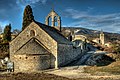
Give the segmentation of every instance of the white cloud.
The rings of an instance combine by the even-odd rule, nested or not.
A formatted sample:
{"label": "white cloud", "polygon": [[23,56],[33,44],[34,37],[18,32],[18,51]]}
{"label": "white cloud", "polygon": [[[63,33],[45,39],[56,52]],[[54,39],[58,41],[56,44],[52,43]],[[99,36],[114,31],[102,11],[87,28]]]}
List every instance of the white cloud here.
{"label": "white cloud", "polygon": [[45,4],[47,1],[48,0],[18,0],[15,2],[19,5],[24,6],[29,5],[27,4],[33,5],[37,3]]}
{"label": "white cloud", "polygon": [[109,32],[120,32],[120,13],[107,14],[101,15],[93,15],[89,13],[91,12],[87,11],[80,11],[73,9],[69,9],[71,8],[65,10],[65,11],[67,15],[67,17],[71,17],[74,21],[73,23],[69,24],[69,25],[77,27],[83,27],[92,29],[101,30],[102,29]]}
{"label": "white cloud", "polygon": [[84,17],[86,17],[88,15],[87,12],[82,11],[80,12],[76,10],[72,9],[68,8],[70,9],[66,9],[65,12],[67,12],[67,15],[70,16],[74,19],[78,19]]}

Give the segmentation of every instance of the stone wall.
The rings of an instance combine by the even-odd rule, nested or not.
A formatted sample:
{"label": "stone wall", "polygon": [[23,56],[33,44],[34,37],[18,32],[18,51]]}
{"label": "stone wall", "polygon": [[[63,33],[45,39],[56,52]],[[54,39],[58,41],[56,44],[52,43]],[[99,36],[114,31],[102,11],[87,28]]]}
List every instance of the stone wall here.
{"label": "stone wall", "polygon": [[79,55],[83,54],[81,52],[80,46],[79,48],[73,48],[73,45],[59,44],[58,45],[58,64],[59,66],[63,66],[69,63],[79,56]]}
{"label": "stone wall", "polygon": [[80,40],[85,41],[86,38],[87,40],[87,37],[83,35],[75,35],[73,39],[73,41],[76,40]]}
{"label": "stone wall", "polygon": [[35,39],[33,38],[31,39],[29,39],[31,40],[27,42],[23,47],[18,50],[15,54],[50,54],[48,50],[40,43]]}
{"label": "stone wall", "polygon": [[14,70],[18,72],[19,70],[19,72],[24,71],[37,71],[43,69],[41,70],[50,68],[50,55],[14,55]]}

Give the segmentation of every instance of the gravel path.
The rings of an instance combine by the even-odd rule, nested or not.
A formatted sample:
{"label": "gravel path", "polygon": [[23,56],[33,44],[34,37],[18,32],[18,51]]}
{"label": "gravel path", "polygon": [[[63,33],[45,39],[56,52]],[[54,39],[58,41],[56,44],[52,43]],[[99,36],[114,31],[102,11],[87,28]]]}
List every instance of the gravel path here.
{"label": "gravel path", "polygon": [[75,66],[71,67],[64,67],[60,69],[56,70],[52,70],[48,71],[50,70],[46,71],[46,73],[55,74],[56,75],[65,77],[73,79],[74,77],[74,79],[81,78],[88,78],[99,79],[103,78],[104,79],[109,79],[116,80],[120,80],[120,75],[116,75],[105,73],[99,72],[97,76],[97,73],[96,75],[92,75],[89,73],[84,73],[84,67],[87,67],[85,66]]}

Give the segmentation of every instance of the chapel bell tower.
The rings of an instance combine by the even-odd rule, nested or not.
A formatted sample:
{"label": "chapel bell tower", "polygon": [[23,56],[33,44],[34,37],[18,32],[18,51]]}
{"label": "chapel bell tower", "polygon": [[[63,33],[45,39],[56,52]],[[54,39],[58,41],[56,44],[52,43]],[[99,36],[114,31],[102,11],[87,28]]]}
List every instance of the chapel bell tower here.
{"label": "chapel bell tower", "polygon": [[61,31],[61,18],[52,8],[52,10],[48,15],[45,20],[45,24],[55,28],[60,31]]}

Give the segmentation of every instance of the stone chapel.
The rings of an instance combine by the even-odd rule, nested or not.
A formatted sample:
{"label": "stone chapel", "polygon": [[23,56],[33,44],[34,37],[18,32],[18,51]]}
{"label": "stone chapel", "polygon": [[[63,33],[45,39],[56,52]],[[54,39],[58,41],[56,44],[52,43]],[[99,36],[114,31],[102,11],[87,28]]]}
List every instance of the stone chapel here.
{"label": "stone chapel", "polygon": [[[9,43],[10,47],[10,59],[14,64],[14,71],[36,71],[51,68],[58,68],[65,65],[69,63],[79,56],[81,53],[81,48],[79,47],[75,48],[73,47],[73,43],[67,39],[60,33],[61,29],[61,19],[59,15],[53,10],[48,14],[47,18],[46,16],[45,24],[39,23],[41,22],[34,21],[29,25],[22,31],[18,34],[16,38],[15,38]],[[52,20],[51,22],[52,24],[53,25],[49,25],[49,18],[53,19]],[[55,22],[57,22],[57,26],[56,27]]]}

